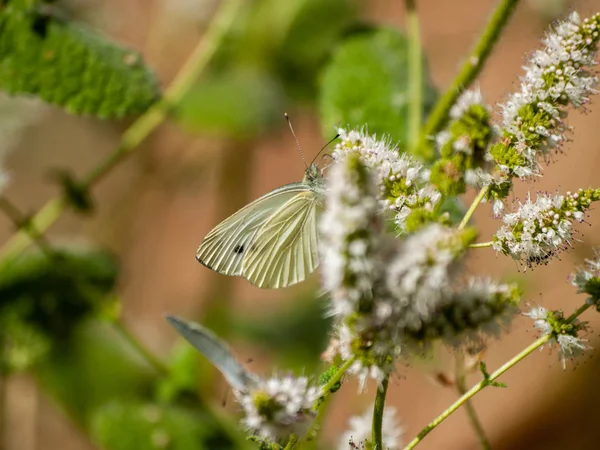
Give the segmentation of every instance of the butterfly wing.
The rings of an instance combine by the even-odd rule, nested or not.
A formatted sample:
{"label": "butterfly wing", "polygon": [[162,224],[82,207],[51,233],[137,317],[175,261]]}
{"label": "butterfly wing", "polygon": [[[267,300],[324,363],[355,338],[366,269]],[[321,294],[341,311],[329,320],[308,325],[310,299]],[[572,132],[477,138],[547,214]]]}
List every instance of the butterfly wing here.
{"label": "butterfly wing", "polygon": [[296,195],[310,191],[310,187],[304,183],[292,183],[274,190],[257,199],[226,219],[209,232],[199,247],[196,253],[196,259],[205,266],[220,273],[227,275],[242,275],[242,262],[257,233],[274,213]]}
{"label": "butterfly wing", "polygon": [[167,321],[191,344],[205,356],[223,375],[229,384],[235,389],[241,391],[246,391],[248,387],[255,383],[257,379],[255,375],[245,370],[235,357],[230,349],[225,342],[224,342],[208,329],[198,324],[186,321],[182,319],[172,316],[166,316]]}
{"label": "butterfly wing", "polygon": [[317,211],[321,206],[322,195],[311,189],[296,194],[277,210],[264,224],[258,231],[248,251],[243,260],[242,275],[251,283],[262,288],[282,288],[302,281],[319,265],[317,226]]}

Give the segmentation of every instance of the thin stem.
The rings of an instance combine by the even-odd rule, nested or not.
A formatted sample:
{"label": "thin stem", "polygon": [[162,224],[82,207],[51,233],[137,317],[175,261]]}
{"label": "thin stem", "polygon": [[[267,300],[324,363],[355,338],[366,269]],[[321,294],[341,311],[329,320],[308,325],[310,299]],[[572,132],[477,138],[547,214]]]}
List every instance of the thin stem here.
{"label": "thin stem", "polygon": [[116,319],[109,322],[126,342],[133,347],[140,356],[161,376],[169,376],[170,371],[168,367],[146,348],[131,332],[120,319]]}
{"label": "thin stem", "polygon": [[468,223],[477,208],[487,193],[489,188],[488,186],[484,186],[473,201],[458,227],[459,230],[463,229]]}
{"label": "thin stem", "polygon": [[[230,28],[240,7],[244,2],[240,0],[225,0],[207,31],[172,83],[158,102],[148,109],[146,113],[135,121],[124,133],[118,147],[95,167],[83,178],[82,187],[87,190],[97,183],[136,149],[150,134],[153,130],[165,120],[170,112],[180,101],[205,69],[219,47]],[[52,225],[61,215],[69,204],[60,197],[51,200],[33,217],[30,223],[32,228],[42,233]],[[0,248],[0,260],[9,260],[16,257],[31,244],[32,238],[28,230],[20,230]]]}
{"label": "thin stem", "polygon": [[[550,333],[539,338],[502,366],[490,375],[487,380],[483,380],[474,386],[464,394],[453,404],[424,428],[403,450],[410,450],[417,446],[423,439],[428,434],[464,404],[491,383],[490,382],[495,380],[534,351],[542,346],[552,339],[553,335]],[[581,306],[572,314],[567,318],[567,322],[572,322],[584,312],[593,305],[585,303]]]}
{"label": "thin stem", "polygon": [[489,241],[487,242],[477,243],[471,244],[470,243],[469,248],[483,248],[490,247],[492,246],[494,242],[493,241]]}
{"label": "thin stem", "polygon": [[422,70],[422,47],[420,33],[420,25],[415,0],[405,0],[405,4],[407,12],[408,52],[408,83],[410,100],[409,105],[408,128],[408,145],[412,150],[417,144],[421,127],[422,111],[423,77]]}
{"label": "thin stem", "polygon": [[[474,386],[462,396],[453,404],[424,428],[403,450],[408,450],[412,449],[422,441],[424,437],[430,433],[434,429],[464,404],[487,386],[485,379]],[[496,379],[535,350],[547,343],[550,339],[552,335],[548,334],[541,337],[518,354],[506,363],[496,371],[490,375],[489,382]]]}
{"label": "thin stem", "polygon": [[[465,404],[467,414],[473,428],[480,442],[482,449],[487,450],[491,449],[491,446],[488,440],[483,427],[479,419],[476,411],[471,401],[469,399]],[[467,392],[464,355],[461,351],[456,352],[456,388],[459,394],[463,395]]]}
{"label": "thin stem", "polygon": [[383,443],[383,417],[385,406],[385,402],[389,381],[389,376],[386,376],[381,383],[378,388],[375,400],[372,422],[372,440],[373,450],[384,450]]}
{"label": "thin stem", "polygon": [[353,357],[346,361],[331,378],[328,382],[322,389],[322,395],[326,397],[330,394],[331,389],[341,380],[345,373],[356,360],[356,356]]}
{"label": "thin stem", "polygon": [[433,155],[433,150],[430,144],[430,138],[440,131],[446,122],[449,111],[463,91],[469,87],[482,69],[494,46],[498,40],[502,31],[507,24],[519,0],[501,0],[477,43],[459,72],[450,86],[438,101],[425,124],[421,135],[417,152],[425,158],[430,159]]}

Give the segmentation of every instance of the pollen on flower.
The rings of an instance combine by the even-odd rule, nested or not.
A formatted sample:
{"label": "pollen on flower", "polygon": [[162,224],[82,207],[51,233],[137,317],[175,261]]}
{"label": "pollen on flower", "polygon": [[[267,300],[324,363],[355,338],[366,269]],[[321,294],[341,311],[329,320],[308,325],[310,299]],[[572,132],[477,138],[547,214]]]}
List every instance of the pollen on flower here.
{"label": "pollen on flower", "polygon": [[600,13],[582,21],[577,13],[572,13],[567,20],[558,24],[543,40],[545,48],[535,52],[525,67],[526,73],[522,79],[520,92],[512,94],[502,106],[503,112],[503,139],[491,148],[490,154],[496,162],[499,170],[505,173],[507,178],[538,176],[541,171],[538,161],[540,156],[547,155],[551,150],[561,146],[567,139],[565,134],[568,130],[565,120],[567,106],[582,107],[588,100],[589,95],[597,92],[594,88],[597,83],[597,77],[584,69],[596,65],[594,60],[599,39],[598,27],[600,23]]}
{"label": "pollen on flower", "polygon": [[568,192],[564,195],[556,194],[552,196],[547,194],[539,194],[534,202],[529,194],[524,204],[520,202],[516,211],[505,215],[503,219],[504,225],[495,233],[493,248],[497,251],[513,257],[529,266],[544,264],[553,256],[570,246],[573,232],[572,221],[582,222],[591,203],[600,199],[600,190],[594,189],[581,189],[574,193]]}
{"label": "pollen on flower", "polygon": [[[373,407],[369,407],[363,415],[351,417],[349,421],[349,428],[341,435],[338,450],[350,450],[372,448],[367,446],[371,438]],[[395,407],[386,407],[383,414],[382,431],[382,440],[383,448],[387,450],[397,450],[403,447],[401,438],[404,433],[404,430],[396,416],[397,414]]]}
{"label": "pollen on flower", "polygon": [[236,398],[240,404],[245,415],[241,423],[256,436],[263,440],[274,442],[280,442],[286,440],[292,435],[300,437],[306,433],[315,416],[314,405],[322,394],[320,387],[312,386],[307,377],[295,377],[291,375],[283,375],[259,381],[246,392],[235,391]]}

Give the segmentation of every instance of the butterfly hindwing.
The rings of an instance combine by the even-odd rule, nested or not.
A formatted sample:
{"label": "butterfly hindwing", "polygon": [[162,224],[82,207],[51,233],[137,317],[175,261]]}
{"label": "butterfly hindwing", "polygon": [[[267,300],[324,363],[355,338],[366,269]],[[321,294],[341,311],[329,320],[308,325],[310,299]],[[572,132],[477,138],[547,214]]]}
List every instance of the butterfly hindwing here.
{"label": "butterfly hindwing", "polygon": [[312,189],[297,194],[275,211],[258,231],[242,262],[242,275],[250,282],[261,288],[278,288],[288,286],[302,281],[319,265],[317,227],[317,211],[321,206],[321,195]]}
{"label": "butterfly hindwing", "polygon": [[201,263],[211,269],[226,275],[243,275],[242,265],[246,254],[253,242],[257,233],[274,213],[283,205],[298,194],[311,190],[305,183],[293,183],[281,187],[259,198],[226,219],[209,232],[196,252],[196,259]]}
{"label": "butterfly hindwing", "polygon": [[172,316],[165,317],[169,322],[183,337],[206,357],[223,375],[229,384],[235,389],[241,391],[246,391],[249,386],[256,382],[256,377],[245,369],[238,361],[233,354],[230,348],[219,338],[206,328],[198,324],[186,321],[182,319]]}

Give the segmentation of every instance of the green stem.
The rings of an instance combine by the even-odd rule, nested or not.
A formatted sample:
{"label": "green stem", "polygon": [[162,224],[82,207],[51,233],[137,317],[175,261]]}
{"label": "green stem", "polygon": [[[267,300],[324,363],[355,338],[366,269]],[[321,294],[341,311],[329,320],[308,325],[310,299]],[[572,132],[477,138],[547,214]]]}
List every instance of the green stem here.
{"label": "green stem", "polygon": [[[151,107],[125,131],[118,147],[87,174],[83,179],[82,185],[84,189],[90,189],[128,156],[149,136],[152,131],[166,119],[171,110],[179,104],[181,100],[205,69],[221,44],[235,18],[240,7],[244,2],[240,0],[225,0],[206,33],[202,38],[197,46],[161,99]],[[46,203],[42,209],[32,218],[31,227],[41,233],[48,229],[61,215],[68,205],[62,198],[55,198]],[[16,257],[32,243],[32,238],[28,230],[20,230],[0,248],[0,260],[10,260]]]}
{"label": "green stem", "polygon": [[473,215],[475,211],[487,193],[489,188],[488,186],[484,186],[480,191],[476,197],[473,201],[458,227],[459,230],[464,229]]}
{"label": "green stem", "polygon": [[110,320],[111,324],[118,333],[160,376],[168,377],[170,373],[169,368],[146,348],[130,331],[124,324],[121,319]]}
{"label": "green stem", "polygon": [[0,196],[0,209],[11,221],[17,230],[24,230],[48,257],[54,256],[54,251],[42,232],[40,233],[26,215],[22,213],[16,205],[5,196]]}
{"label": "green stem", "polygon": [[405,4],[407,12],[408,52],[408,83],[410,100],[409,105],[408,130],[408,148],[414,149],[418,142],[421,125],[422,111],[423,78],[422,69],[422,47],[420,33],[420,25],[415,0],[405,0]]}
{"label": "green stem", "polygon": [[[474,396],[499,377],[530,354],[544,345],[553,338],[553,334],[546,334],[535,341],[506,363],[490,375],[487,380],[483,380],[474,386],[464,394],[454,403],[425,427],[403,450],[409,450],[415,448],[424,438],[428,434]],[[566,321],[571,322],[593,305],[586,303],[579,307]]]}
{"label": "green stem", "polygon": [[436,104],[427,121],[422,131],[417,151],[421,155],[426,159],[431,159],[433,155],[433,150],[430,143],[431,137],[438,133],[446,123],[449,111],[463,91],[469,87],[482,69],[494,46],[498,40],[502,31],[507,24],[519,0],[501,0],[486,27],[478,42],[463,65],[460,71],[450,86]]}
{"label": "green stem", "polygon": [[494,242],[492,241],[487,241],[489,242],[476,243],[469,245],[469,248],[483,248],[490,247],[492,246]]}
{"label": "green stem", "polygon": [[345,373],[356,360],[356,356],[353,357],[346,361],[331,378],[326,385],[322,387],[322,396],[326,396],[330,395],[332,388],[341,380]]}
{"label": "green stem", "polygon": [[383,417],[385,406],[385,402],[389,381],[389,376],[386,376],[381,383],[378,388],[375,400],[372,422],[372,440],[373,450],[384,450],[383,443]]}
{"label": "green stem", "polygon": [[[465,404],[467,414],[473,428],[480,442],[482,450],[490,450],[491,446],[488,440],[483,427],[480,421],[476,411],[471,401],[469,399]],[[456,355],[456,387],[459,394],[463,395],[467,392],[466,379],[466,374],[464,368],[464,356],[462,352],[458,351]]]}

